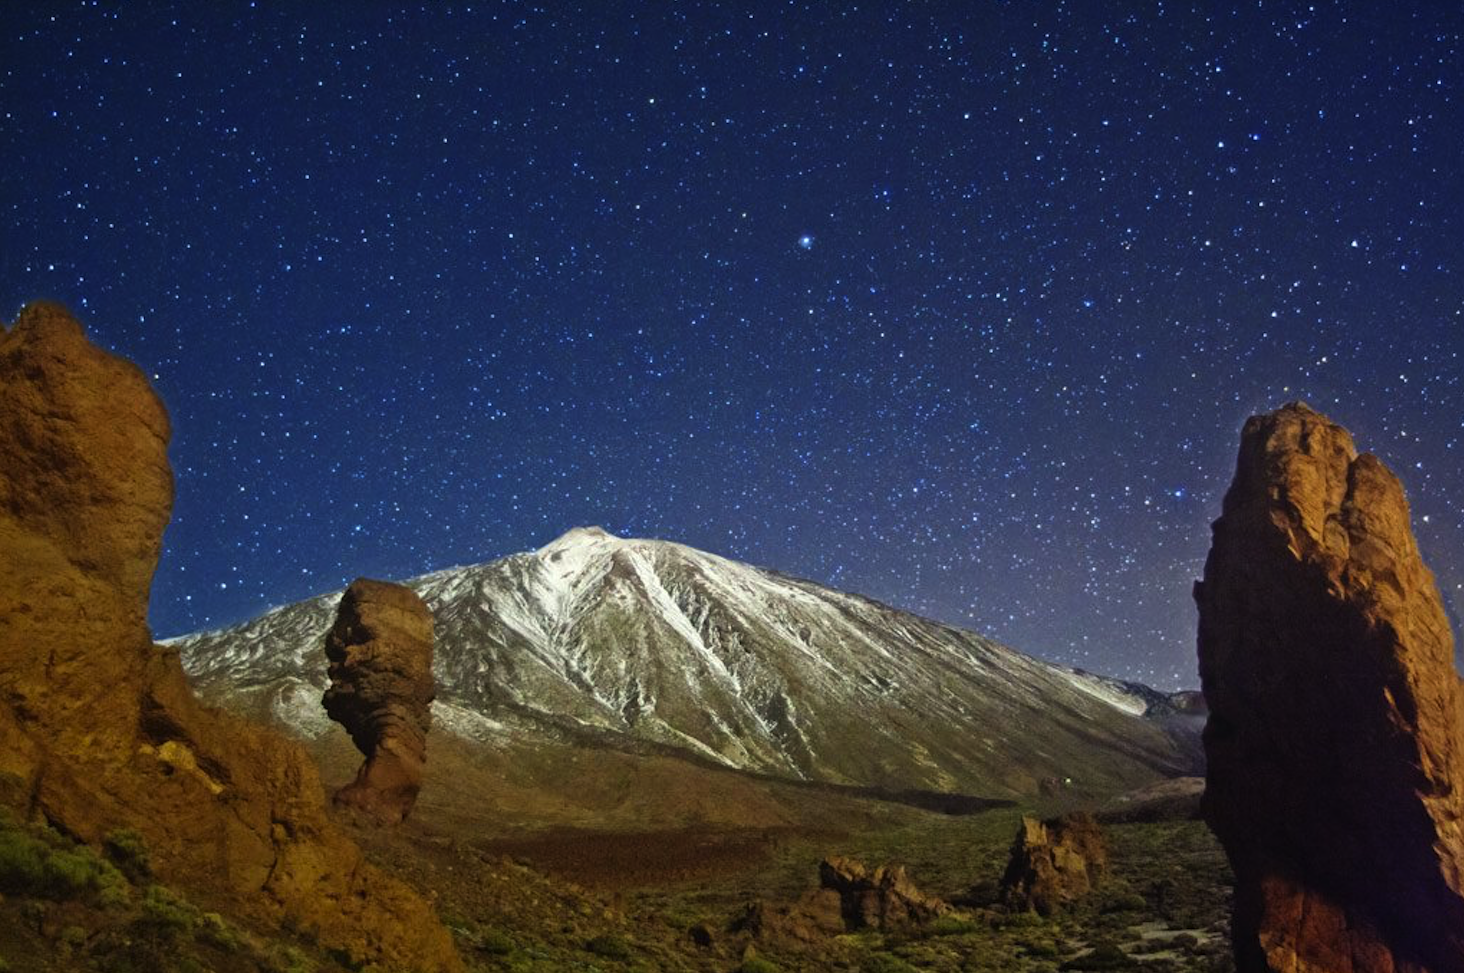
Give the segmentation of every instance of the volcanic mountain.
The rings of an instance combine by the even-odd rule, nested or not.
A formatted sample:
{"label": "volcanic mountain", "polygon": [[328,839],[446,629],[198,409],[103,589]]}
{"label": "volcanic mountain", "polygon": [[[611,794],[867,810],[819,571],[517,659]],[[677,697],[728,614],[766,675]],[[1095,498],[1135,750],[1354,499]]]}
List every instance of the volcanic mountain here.
{"label": "volcanic mountain", "polygon": [[[1084,791],[1116,790],[1196,770],[1197,734],[1191,699],[1044,663],[990,640],[853,595],[669,542],[615,537],[597,527],[574,529],[543,548],[475,566],[447,569],[404,582],[424,599],[436,617],[434,733],[444,732],[484,743],[571,740],[642,752],[672,753],[738,770],[787,778],[886,788],[955,791],[997,796],[1029,794],[1054,783]],[[196,687],[210,701],[274,721],[309,739],[332,727],[319,701],[327,680],[323,640],[334,618],[340,591],[276,609],[244,625],[174,639]]]}

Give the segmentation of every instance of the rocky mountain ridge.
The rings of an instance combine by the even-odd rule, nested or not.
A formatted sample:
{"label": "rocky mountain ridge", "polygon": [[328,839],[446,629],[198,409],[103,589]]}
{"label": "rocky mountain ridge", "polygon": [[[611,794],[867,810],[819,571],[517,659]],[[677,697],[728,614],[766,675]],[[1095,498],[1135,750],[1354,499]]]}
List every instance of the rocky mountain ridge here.
{"label": "rocky mountain ridge", "polygon": [[[442,730],[490,744],[503,738],[588,734],[632,744],[669,747],[733,768],[809,780],[1004,795],[1031,794],[1053,779],[1096,791],[1129,786],[1195,769],[1198,727],[1191,699],[1040,662],[990,640],[853,595],[665,541],[618,538],[591,526],[574,529],[541,549],[478,565],[435,572],[406,582],[432,608],[437,624],[435,722]],[[308,738],[330,730],[319,702],[326,679],[322,643],[340,595],[334,592],[277,609],[241,626],[173,639],[196,686],[211,700],[273,720]]]}

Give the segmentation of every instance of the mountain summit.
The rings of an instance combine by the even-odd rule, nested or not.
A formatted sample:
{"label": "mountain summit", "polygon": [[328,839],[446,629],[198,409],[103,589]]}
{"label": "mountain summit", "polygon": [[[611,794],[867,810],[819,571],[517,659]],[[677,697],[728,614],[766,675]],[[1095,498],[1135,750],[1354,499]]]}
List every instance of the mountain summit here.
{"label": "mountain summit", "polygon": [[[538,550],[409,580],[437,618],[435,717],[443,730],[490,744],[506,737],[587,737],[625,748],[667,748],[733,768],[801,779],[884,787],[973,791],[993,795],[1029,794],[1057,781],[1085,790],[1117,789],[1193,770],[1196,742],[1187,722],[1153,690],[1041,662],[983,637],[830,588],[666,541],[618,538],[598,527],[577,527]],[[189,672],[207,698],[271,717],[307,737],[330,728],[318,701],[327,678],[322,644],[341,594],[333,592],[275,610],[242,626],[175,639]]]}

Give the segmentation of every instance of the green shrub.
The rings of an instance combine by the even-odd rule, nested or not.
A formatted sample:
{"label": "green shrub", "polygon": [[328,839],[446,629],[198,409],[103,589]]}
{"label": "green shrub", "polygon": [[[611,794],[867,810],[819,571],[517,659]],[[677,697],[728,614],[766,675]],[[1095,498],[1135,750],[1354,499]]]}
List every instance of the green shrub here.
{"label": "green shrub", "polygon": [[917,973],[916,969],[906,961],[888,953],[876,953],[867,957],[860,966],[861,973]]}
{"label": "green shrub", "polygon": [[315,964],[308,959],[299,949],[285,944],[268,962],[269,973],[315,973]]}
{"label": "green shrub", "polygon": [[924,934],[934,937],[944,936],[963,935],[977,932],[980,928],[974,921],[952,915],[945,915],[937,918],[924,927]]}
{"label": "green shrub", "polygon": [[736,973],[782,973],[782,968],[775,963],[762,957],[754,955],[744,959],[738,968]]}
{"label": "green shrub", "polygon": [[7,829],[0,832],[0,891],[9,894],[33,894],[43,885],[45,873],[45,862],[50,850],[41,842],[22,832]]}
{"label": "green shrub", "polygon": [[21,831],[0,829],[0,892],[62,900],[77,898],[88,892],[116,891],[125,884],[125,879],[113,866],[84,847],[56,847],[44,840]]}
{"label": "green shrub", "polygon": [[207,912],[200,915],[196,933],[199,939],[231,953],[237,952],[244,947],[244,941],[236,929],[217,913]]}
{"label": "green shrub", "polygon": [[149,852],[140,834],[133,829],[117,829],[107,834],[103,842],[103,849],[107,856],[130,881],[138,885],[146,884],[152,877],[152,872]]}
{"label": "green shrub", "polygon": [[1072,959],[1061,966],[1061,970],[1127,970],[1133,968],[1134,962],[1119,946],[1112,943],[1100,943],[1092,950],[1083,956]]}
{"label": "green shrub", "polygon": [[489,928],[482,931],[477,947],[478,950],[488,955],[502,956],[511,953],[514,948],[514,941],[503,931],[496,928]]}
{"label": "green shrub", "polygon": [[111,868],[88,851],[76,850],[52,850],[46,863],[46,887],[52,898],[73,898],[90,889],[98,889],[101,884],[102,865]]}
{"label": "green shrub", "polygon": [[1143,912],[1148,910],[1149,904],[1144,897],[1135,893],[1130,892],[1114,894],[1102,903],[1102,909],[1103,913],[1134,912]]}
{"label": "green shrub", "polygon": [[1019,942],[1020,946],[1027,956],[1035,958],[1058,958],[1062,952],[1057,943],[1051,940],[1040,940],[1035,939]]}
{"label": "green shrub", "polygon": [[703,918],[697,914],[686,909],[674,907],[668,907],[661,915],[661,920],[669,927],[679,932],[685,932],[693,926],[704,922]]}
{"label": "green shrub", "polygon": [[162,886],[152,884],[146,889],[141,906],[141,915],[137,922],[148,930],[166,937],[171,937],[194,933],[203,923],[202,914],[182,897]]}
{"label": "green shrub", "polygon": [[632,954],[629,943],[621,937],[610,935],[602,935],[593,938],[586,943],[585,948],[590,953],[610,959],[621,960],[628,960]]}
{"label": "green shrub", "polygon": [[439,921],[451,931],[467,934],[472,932],[473,924],[468,920],[453,913],[442,913]]}
{"label": "green shrub", "polygon": [[103,885],[98,894],[98,902],[103,908],[112,909],[119,909],[127,907],[131,902],[131,886],[124,881],[115,883]]}

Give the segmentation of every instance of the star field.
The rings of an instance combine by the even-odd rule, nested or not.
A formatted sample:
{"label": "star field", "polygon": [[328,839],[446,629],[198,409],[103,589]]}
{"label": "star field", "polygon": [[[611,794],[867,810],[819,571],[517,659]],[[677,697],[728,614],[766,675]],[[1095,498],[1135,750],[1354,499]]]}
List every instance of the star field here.
{"label": "star field", "polygon": [[140,363],[172,412],[178,497],[153,595],[152,621],[161,636],[224,624],[368,575],[398,578],[539,546],[576,524],[674,540],[876,597],[1062,662],[1171,688],[1196,685],[1190,584],[1199,574],[1245,416],[1299,397],[1333,416],[1405,479],[1422,548],[1452,603],[1464,605],[1464,67],[1458,4],[1093,4],[435,4],[393,12],[384,4],[15,3],[0,13],[0,286],[12,313],[39,296],[69,303],[98,342]]}

